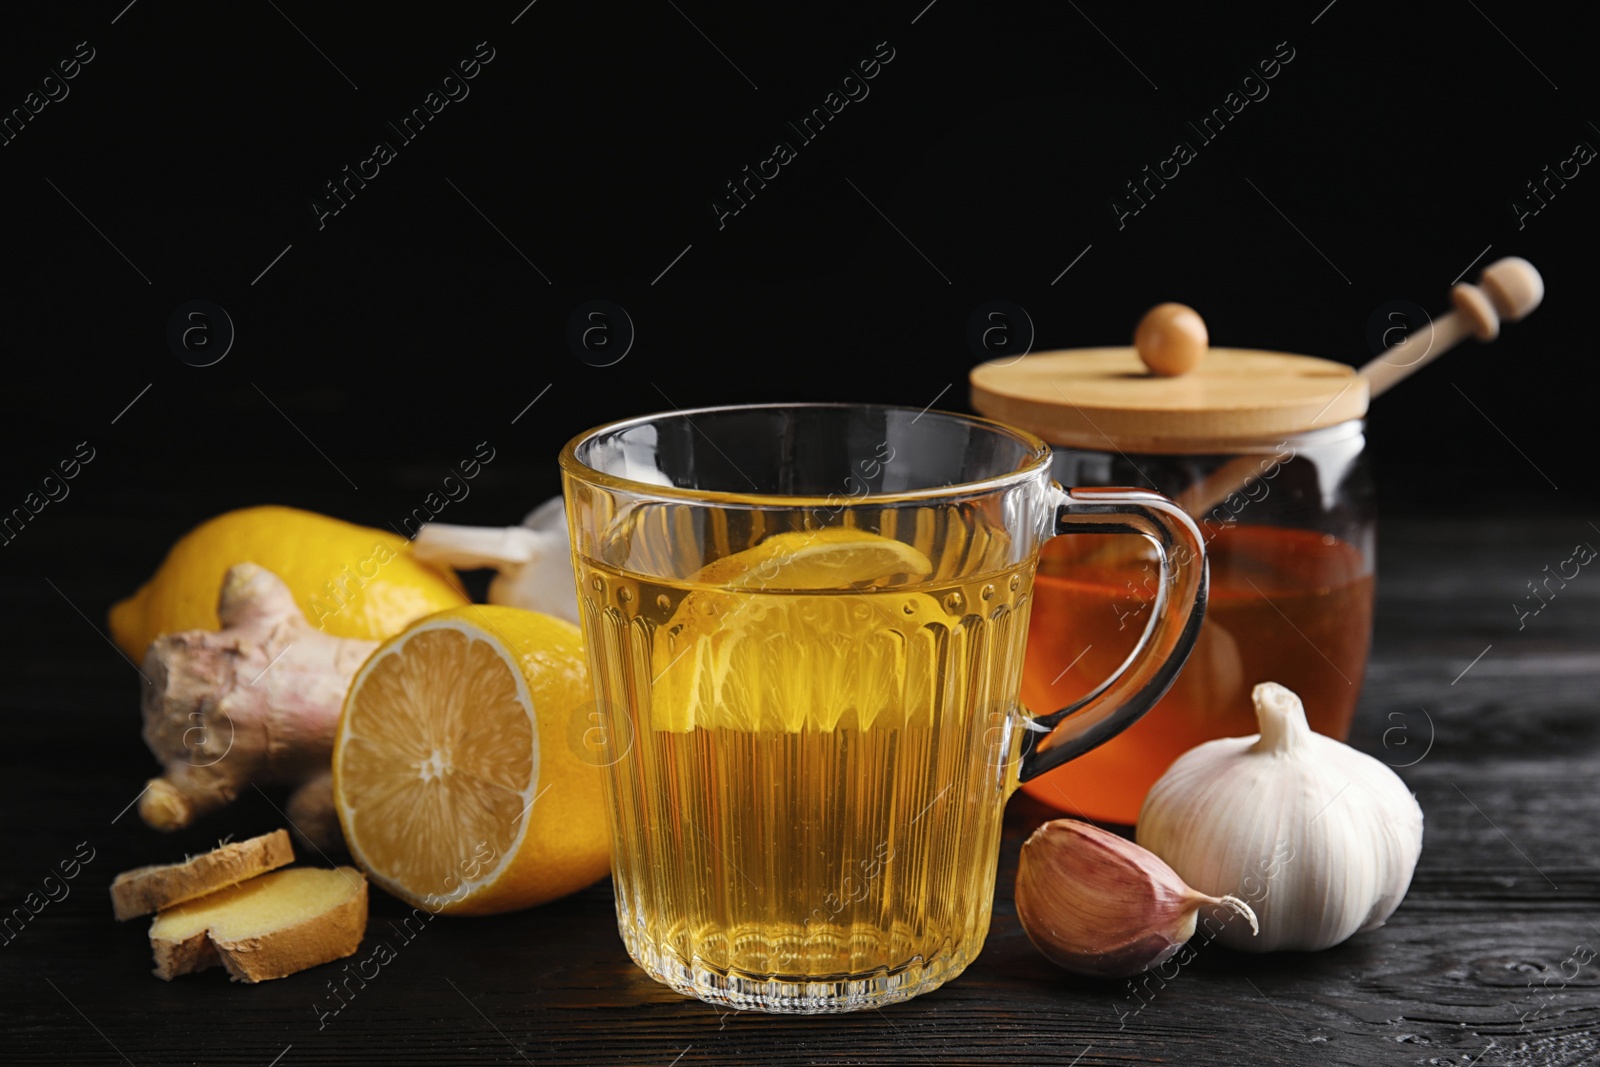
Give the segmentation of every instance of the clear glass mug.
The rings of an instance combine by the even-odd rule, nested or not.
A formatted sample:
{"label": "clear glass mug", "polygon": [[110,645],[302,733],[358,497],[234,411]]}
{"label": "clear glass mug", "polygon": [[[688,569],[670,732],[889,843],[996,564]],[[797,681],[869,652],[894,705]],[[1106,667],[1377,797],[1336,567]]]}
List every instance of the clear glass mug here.
{"label": "clear glass mug", "polygon": [[[839,1012],[895,1003],[936,987],[962,971],[981,948],[989,922],[1004,802],[1019,783],[1096,747],[1130,725],[1166,692],[1195,642],[1207,595],[1203,541],[1193,521],[1169,498],[1136,489],[1063,489],[1051,479],[1051,449],[1035,436],[988,420],[910,408],[818,404],[716,408],[646,416],[591,430],[568,443],[561,457],[584,637],[603,728],[618,926],[631,957],[656,980],[709,1002],[776,1012]],[[1081,701],[1034,719],[1017,704],[1034,574],[1043,542],[1062,533],[1138,533],[1153,546],[1161,579],[1140,641],[1119,668]]]}

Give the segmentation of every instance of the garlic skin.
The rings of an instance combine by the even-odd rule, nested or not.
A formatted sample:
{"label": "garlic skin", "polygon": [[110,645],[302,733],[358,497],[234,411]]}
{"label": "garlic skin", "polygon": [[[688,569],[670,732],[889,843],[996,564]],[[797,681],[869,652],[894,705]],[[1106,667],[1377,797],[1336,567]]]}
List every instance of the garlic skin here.
{"label": "garlic skin", "polygon": [[1198,910],[1207,905],[1231,907],[1255,929],[1256,919],[1250,908],[1233,896],[1215,897],[1194,891],[1162,860],[1137,844],[1088,824],[1073,819],[1057,819],[1043,825],[1023,844],[1014,894],[1015,909],[1026,933],[1037,949],[1058,966],[1078,974],[1102,977],[1122,977],[1142,972],[1167,960],[1194,935]]}
{"label": "garlic skin", "polygon": [[489,602],[541,612],[575,623],[580,621],[563,498],[558,496],[544,502],[517,527],[473,527],[429,522],[420,527],[411,547],[415,559],[466,569],[493,568],[499,572],[488,587]]}
{"label": "garlic skin", "polygon": [[1221,943],[1245,951],[1320,950],[1382,925],[1404,897],[1421,851],[1423,817],[1419,805],[1399,777],[1383,763],[1310,729],[1299,697],[1285,687],[1269,682],[1255,686],[1252,694],[1261,731],[1259,735],[1209,741],[1181,756],[1150,790],[1138,819],[1136,840],[1163,858],[1186,882],[1204,892],[1228,888],[1241,892],[1259,915],[1260,938],[1244,938],[1232,925],[1219,933]]}

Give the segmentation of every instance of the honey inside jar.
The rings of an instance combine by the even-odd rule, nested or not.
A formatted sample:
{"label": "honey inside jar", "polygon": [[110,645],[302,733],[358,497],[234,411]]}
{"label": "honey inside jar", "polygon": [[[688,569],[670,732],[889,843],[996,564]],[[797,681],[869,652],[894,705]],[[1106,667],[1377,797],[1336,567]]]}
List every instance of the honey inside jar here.
{"label": "honey inside jar", "polygon": [[[1107,822],[1134,824],[1148,788],[1179,755],[1205,740],[1256,733],[1249,691],[1259,681],[1271,679],[1301,694],[1312,729],[1340,739],[1347,735],[1360,689],[1371,633],[1374,582],[1369,553],[1326,532],[1265,525],[1228,525],[1216,530],[1206,546],[1210,560],[1210,598],[1198,643],[1170,692],[1143,718],[1104,746],[1021,786],[1031,795],[1055,807]],[[1152,552],[1136,538],[1120,537],[1110,544],[1086,538],[1058,538],[1045,544],[1037,572],[1021,694],[1025,706],[1034,711],[1069,705],[1113,673],[1134,647],[1154,605],[1157,572]]]}

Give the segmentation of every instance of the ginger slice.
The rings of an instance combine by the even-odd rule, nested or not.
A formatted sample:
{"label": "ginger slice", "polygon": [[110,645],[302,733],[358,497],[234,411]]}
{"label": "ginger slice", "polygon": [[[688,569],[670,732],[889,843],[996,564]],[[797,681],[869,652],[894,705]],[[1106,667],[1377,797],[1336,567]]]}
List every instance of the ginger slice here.
{"label": "ginger slice", "polygon": [[361,872],[345,867],[333,869],[295,868],[271,872],[159,913],[149,929],[157,976],[166,979],[221,964],[235,980],[252,983],[284,976],[356,953],[364,934],[367,917],[367,885]]}
{"label": "ginger slice", "polygon": [[280,829],[273,833],[226,845],[178,864],[152,865],[123,872],[114,879],[110,890],[116,919],[120,921],[155,912],[227,887],[292,863],[294,856],[288,832]]}

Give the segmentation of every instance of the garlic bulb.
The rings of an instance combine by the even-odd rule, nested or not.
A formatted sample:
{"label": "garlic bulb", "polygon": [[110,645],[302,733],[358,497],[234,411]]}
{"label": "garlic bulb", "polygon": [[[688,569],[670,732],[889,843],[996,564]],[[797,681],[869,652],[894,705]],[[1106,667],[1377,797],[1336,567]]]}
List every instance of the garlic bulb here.
{"label": "garlic bulb", "polygon": [[449,565],[463,569],[492,568],[499,572],[488,589],[489,602],[541,612],[576,623],[579,619],[573,567],[562,496],[548,499],[517,527],[474,527],[436,523],[424,523],[413,542],[413,554],[418,560]]}
{"label": "garlic bulb", "polygon": [[1194,935],[1201,906],[1230,907],[1255,929],[1256,919],[1249,906],[1232,896],[1216,897],[1194,891],[1161,859],[1133,842],[1077,820],[1059,819],[1044,824],[1022,845],[1014,897],[1018,917],[1031,941],[1049,960],[1074,973],[1105,977],[1120,977],[1138,973],[1166,961]]}
{"label": "garlic bulb", "polygon": [[1252,693],[1261,732],[1256,736],[1209,741],[1182,755],[1153,786],[1139,815],[1136,840],[1163,858],[1187,883],[1204,892],[1238,891],[1251,904],[1260,920],[1260,938],[1246,938],[1230,925],[1218,937],[1225,945],[1250,951],[1321,950],[1383,924],[1405,895],[1422,847],[1422,811],[1400,778],[1383,763],[1310,729],[1299,697],[1283,686],[1263,682]]}

